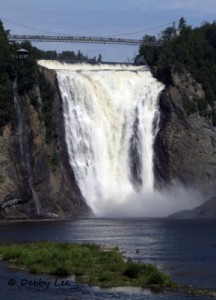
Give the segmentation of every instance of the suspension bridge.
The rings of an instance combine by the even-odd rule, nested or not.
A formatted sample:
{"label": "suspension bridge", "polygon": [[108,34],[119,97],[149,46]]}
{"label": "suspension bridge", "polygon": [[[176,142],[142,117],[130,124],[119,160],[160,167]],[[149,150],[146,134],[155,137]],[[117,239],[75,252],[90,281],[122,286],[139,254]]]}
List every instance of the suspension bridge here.
{"label": "suspension bridge", "polygon": [[143,45],[153,47],[158,47],[162,46],[162,43],[158,42],[152,42],[144,41],[141,39],[133,39],[121,38],[105,37],[83,36],[68,36],[60,35],[56,36],[52,35],[13,35],[9,34],[8,39],[9,37],[9,41],[14,42],[28,41],[37,42],[52,42],[73,43],[83,43],[100,44],[121,45],[125,45],[138,46]]}

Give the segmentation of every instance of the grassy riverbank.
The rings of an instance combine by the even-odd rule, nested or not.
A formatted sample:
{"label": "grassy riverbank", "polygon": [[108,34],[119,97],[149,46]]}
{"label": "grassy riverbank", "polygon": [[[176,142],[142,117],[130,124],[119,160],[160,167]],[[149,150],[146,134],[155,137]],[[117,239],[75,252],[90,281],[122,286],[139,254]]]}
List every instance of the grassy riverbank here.
{"label": "grassy riverbank", "polygon": [[44,241],[26,244],[16,244],[0,245],[0,254],[3,259],[19,269],[25,269],[32,273],[45,273],[57,276],[62,276],[75,275],[77,281],[93,285],[106,287],[121,286],[126,286],[147,287],[151,286],[166,287],[171,287],[176,285],[170,280],[169,276],[159,271],[154,265],[148,264],[143,264],[126,260],[121,255],[117,249],[103,249],[101,246],[86,244],[56,243]]}

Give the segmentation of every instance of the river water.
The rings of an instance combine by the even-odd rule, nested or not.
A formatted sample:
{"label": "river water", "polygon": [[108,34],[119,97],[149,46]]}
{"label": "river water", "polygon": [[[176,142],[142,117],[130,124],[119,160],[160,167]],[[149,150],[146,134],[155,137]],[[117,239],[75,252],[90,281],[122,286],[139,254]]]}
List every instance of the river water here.
{"label": "river water", "polygon": [[[30,241],[46,240],[55,241],[65,241],[81,243],[95,243],[109,247],[116,246],[127,256],[134,260],[156,264],[159,269],[170,274],[172,279],[178,282],[192,285],[196,287],[209,288],[216,288],[216,220],[179,220],[157,219],[82,219],[84,220],[60,221],[20,222],[2,223],[0,226],[0,242],[15,241],[23,242]],[[137,289],[125,289],[119,288],[106,290],[79,284],[75,282],[73,277],[68,278],[70,284],[61,286],[61,279],[47,276],[31,275],[21,271],[13,270],[9,269],[3,261],[0,265],[0,291],[1,295],[0,299],[7,300],[41,299],[45,300],[50,299],[58,300],[71,299],[95,300],[104,299],[126,299],[130,300],[141,299],[190,299],[190,296],[167,294],[154,294],[147,290]],[[40,287],[30,285],[30,280],[37,282],[48,282],[49,286],[48,288],[42,283]],[[11,286],[8,285],[9,279],[13,279],[17,282]],[[195,299],[207,299],[207,297],[201,296]]]}

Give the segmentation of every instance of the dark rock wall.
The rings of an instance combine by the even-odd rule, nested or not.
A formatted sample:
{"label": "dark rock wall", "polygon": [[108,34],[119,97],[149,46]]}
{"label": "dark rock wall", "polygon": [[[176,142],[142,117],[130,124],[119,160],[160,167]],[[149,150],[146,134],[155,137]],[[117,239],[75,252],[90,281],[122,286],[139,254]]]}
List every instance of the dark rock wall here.
{"label": "dark rock wall", "polygon": [[[35,110],[30,101],[27,94],[21,99],[26,121],[26,142],[29,145],[30,153],[24,153],[30,157],[30,173],[33,193],[26,193],[28,184],[23,172],[22,162],[20,158],[19,143],[17,136],[17,120],[14,125],[8,124],[3,131],[3,136],[0,136],[0,219],[51,218],[68,218],[88,215],[90,211],[86,204],[76,183],[74,175],[69,164],[64,135],[63,114],[62,116],[61,100],[56,83],[56,77],[55,72],[49,71],[45,71],[47,77],[52,83],[56,90],[55,95],[53,113],[58,127],[59,137],[48,144],[45,143],[45,128],[40,113]],[[58,153],[58,165],[53,166],[51,162],[54,153]],[[39,202],[40,214],[36,208],[37,200]]]}
{"label": "dark rock wall", "polygon": [[160,130],[155,141],[155,166],[156,186],[160,188],[170,183],[181,183],[199,188],[204,191],[215,190],[216,186],[216,130],[213,126],[211,120],[206,117],[202,117],[198,112],[188,115],[184,108],[184,102],[194,99],[201,99],[205,97],[202,86],[193,79],[190,74],[185,71],[181,72],[176,72],[172,71],[172,85],[167,86],[161,95],[159,104],[161,112]]}
{"label": "dark rock wall", "polygon": [[[3,130],[3,134],[0,138],[0,219],[36,218],[66,218],[90,215],[90,210],[85,203],[75,179],[73,172],[70,166],[65,138],[61,100],[55,72],[45,70],[46,77],[51,81],[56,90],[55,95],[53,113],[57,123],[59,136],[49,144],[45,144],[45,128],[41,116],[30,103],[28,95],[22,98],[22,103],[25,115],[27,141],[29,150],[30,169],[31,181],[34,195],[26,189],[27,185],[19,152],[19,145],[17,137],[17,124],[7,124]],[[210,119],[200,116],[198,112],[188,115],[184,108],[184,102],[195,98],[200,99],[205,97],[202,86],[193,80],[190,74],[185,71],[177,72],[172,71],[172,82],[161,94],[159,103],[161,112],[160,127],[154,146],[155,153],[154,162],[155,184],[158,189],[171,184],[180,183],[200,188],[205,191],[214,191],[216,186],[216,131]],[[58,165],[54,166],[50,163],[54,153],[58,153],[59,157]],[[38,214],[35,199],[39,199],[40,213]],[[38,95],[40,95],[39,89],[37,88]]]}

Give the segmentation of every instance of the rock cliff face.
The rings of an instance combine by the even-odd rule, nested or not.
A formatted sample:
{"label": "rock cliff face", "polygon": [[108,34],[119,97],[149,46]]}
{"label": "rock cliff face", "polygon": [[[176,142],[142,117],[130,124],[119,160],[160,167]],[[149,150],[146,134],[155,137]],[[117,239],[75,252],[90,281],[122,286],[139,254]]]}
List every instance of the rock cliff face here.
{"label": "rock cliff face", "polygon": [[[74,174],[69,166],[65,142],[64,141],[64,131],[61,110],[61,100],[55,82],[55,72],[46,72],[47,76],[55,88],[55,95],[53,113],[58,127],[59,137],[47,145],[45,141],[45,127],[41,118],[40,112],[36,111],[30,103],[30,99],[26,95],[20,99],[20,112],[22,116],[22,128],[20,128],[20,121],[17,115],[13,124],[9,124],[3,128],[3,134],[0,138],[0,219],[46,218],[63,218],[80,216],[84,216],[90,212],[80,192],[75,180]],[[37,89],[38,95],[40,95],[39,89]]]}
{"label": "rock cliff face", "polygon": [[202,117],[198,112],[188,115],[184,107],[191,103],[194,99],[199,100],[205,97],[202,86],[195,81],[188,72],[184,71],[180,72],[172,71],[172,85],[167,86],[160,96],[161,122],[161,126],[155,142],[155,165],[156,185],[160,187],[170,183],[178,182],[199,188],[205,191],[214,191],[216,184],[216,130],[213,126],[211,120],[206,117]]}
{"label": "rock cliff face", "polygon": [[[20,113],[22,117],[22,129],[20,125],[20,121],[18,115],[14,118],[14,122],[3,127],[3,133],[0,137],[0,219],[50,218],[64,218],[89,215],[90,211],[82,196],[70,166],[65,142],[61,98],[57,85],[55,72],[50,70],[44,70],[46,76],[52,83],[55,88],[55,95],[53,112],[58,128],[58,138],[46,145],[45,138],[45,127],[42,120],[40,111],[36,110],[30,103],[28,95],[20,98]],[[168,85],[162,93],[160,99],[161,120],[160,128],[154,144],[155,155],[154,162],[154,171],[156,179],[156,187],[160,188],[170,184],[180,183],[200,188],[204,191],[214,192],[216,185],[216,130],[213,126],[212,121],[196,112],[189,115],[185,109],[194,99],[199,100],[205,97],[202,86],[195,81],[187,71],[180,72],[172,71],[172,84]],[[39,88],[36,93],[40,96]],[[22,135],[22,144],[20,139]]]}
{"label": "rock cliff face", "polygon": [[203,204],[191,210],[186,210],[178,212],[169,216],[168,217],[172,219],[180,219],[203,218],[210,218],[215,219],[216,217],[216,197],[213,197],[207,201]]}

